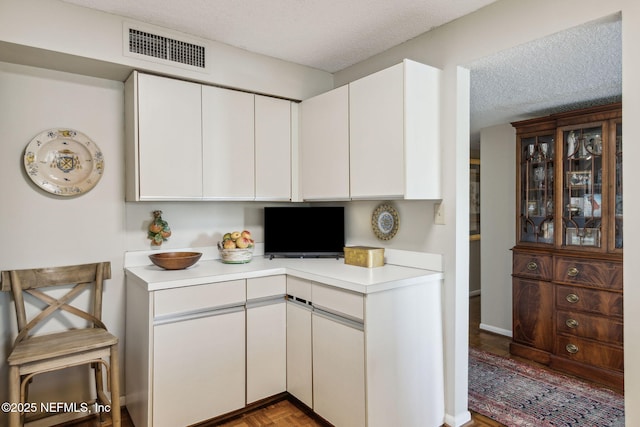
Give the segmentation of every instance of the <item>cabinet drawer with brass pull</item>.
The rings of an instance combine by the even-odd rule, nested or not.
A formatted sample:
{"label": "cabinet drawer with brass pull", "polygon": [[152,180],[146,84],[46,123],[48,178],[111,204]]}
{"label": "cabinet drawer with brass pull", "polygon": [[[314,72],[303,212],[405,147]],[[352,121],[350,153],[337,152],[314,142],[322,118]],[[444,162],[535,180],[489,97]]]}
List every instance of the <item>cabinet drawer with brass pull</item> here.
{"label": "cabinet drawer with brass pull", "polygon": [[550,280],[552,275],[552,268],[553,264],[551,256],[522,252],[516,252],[513,256],[513,275],[544,280]]}
{"label": "cabinet drawer with brass pull", "polygon": [[556,295],[556,307],[561,310],[578,311],[589,312],[605,316],[616,316],[621,318],[623,313],[623,297],[622,293],[569,286],[561,285],[556,285],[555,289]]}
{"label": "cabinet drawer with brass pull", "polygon": [[576,284],[614,290],[622,290],[622,265],[618,263],[606,261],[599,261],[578,259],[562,257],[556,257],[554,261],[554,281],[569,284]]}
{"label": "cabinet drawer with brass pull", "polygon": [[564,358],[568,358],[576,361],[607,369],[622,371],[624,366],[623,360],[623,351],[622,347],[597,342],[585,339],[561,335],[556,338],[556,355]]}
{"label": "cabinet drawer with brass pull", "polygon": [[571,335],[573,336],[587,338],[612,344],[622,345],[623,341],[623,324],[621,320],[597,316],[590,314],[568,311],[559,310],[555,315],[555,328],[558,333]]}

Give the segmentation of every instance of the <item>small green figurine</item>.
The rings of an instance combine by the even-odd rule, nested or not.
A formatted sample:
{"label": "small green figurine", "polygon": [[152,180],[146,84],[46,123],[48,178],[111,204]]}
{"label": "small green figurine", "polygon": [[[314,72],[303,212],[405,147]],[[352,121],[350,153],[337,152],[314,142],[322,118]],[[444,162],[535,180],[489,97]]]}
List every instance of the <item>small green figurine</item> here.
{"label": "small green figurine", "polygon": [[162,211],[156,209],[153,213],[154,219],[149,226],[148,237],[151,241],[151,244],[155,246],[160,246],[162,242],[167,240],[171,233],[170,227],[166,221],[162,219]]}

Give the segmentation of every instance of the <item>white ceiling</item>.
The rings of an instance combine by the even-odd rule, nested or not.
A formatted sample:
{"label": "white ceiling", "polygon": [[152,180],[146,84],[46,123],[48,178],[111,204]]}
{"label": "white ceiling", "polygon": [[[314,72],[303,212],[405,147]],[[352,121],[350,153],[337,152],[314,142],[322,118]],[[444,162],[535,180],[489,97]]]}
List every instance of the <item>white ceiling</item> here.
{"label": "white ceiling", "polygon": [[305,65],[333,73],[368,58],[441,25],[486,6],[496,0],[140,0],[63,0],[65,2],[100,10],[227,44],[254,52]]}
{"label": "white ceiling", "polygon": [[[66,2],[103,11],[224,43],[237,47],[330,72],[336,72],[492,3],[497,0],[201,0],[61,0]],[[478,149],[479,130],[484,127],[565,110],[621,100],[621,50],[620,19],[619,15],[568,30],[497,54],[468,65],[471,70],[471,135],[472,149]]]}

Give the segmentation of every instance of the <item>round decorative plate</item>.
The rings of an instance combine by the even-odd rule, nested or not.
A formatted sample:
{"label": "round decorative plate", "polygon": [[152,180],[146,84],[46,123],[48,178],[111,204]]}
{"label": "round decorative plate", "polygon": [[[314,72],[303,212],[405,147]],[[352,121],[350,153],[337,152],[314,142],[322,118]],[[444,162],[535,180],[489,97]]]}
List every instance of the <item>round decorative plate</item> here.
{"label": "round decorative plate", "polygon": [[104,161],[102,153],[99,147],[83,133],[70,129],[49,129],[38,134],[26,147],[24,157],[24,166],[27,173],[35,184],[46,191],[60,196],[72,196],[82,194],[92,189],[98,182],[102,175],[104,167]]}
{"label": "round decorative plate", "polygon": [[394,237],[398,231],[399,223],[399,219],[397,211],[390,205],[386,204],[380,204],[374,211],[372,217],[372,225],[373,231],[377,238],[383,240],[388,240]]}

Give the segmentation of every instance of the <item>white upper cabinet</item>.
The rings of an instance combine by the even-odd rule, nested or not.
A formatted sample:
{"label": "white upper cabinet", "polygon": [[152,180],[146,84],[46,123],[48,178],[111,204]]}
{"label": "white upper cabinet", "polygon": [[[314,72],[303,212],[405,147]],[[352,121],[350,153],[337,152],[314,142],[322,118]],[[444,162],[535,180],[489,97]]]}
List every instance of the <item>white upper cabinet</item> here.
{"label": "white upper cabinet", "polygon": [[292,197],[292,102],[249,93],[134,72],[125,83],[126,163],[127,182],[126,201],[163,200],[260,200],[289,201]]}
{"label": "white upper cabinet", "polygon": [[291,200],[292,194],[292,102],[287,100],[272,98],[255,94],[255,200],[287,201]]}
{"label": "white upper cabinet", "polygon": [[393,198],[416,199],[441,199],[440,160],[439,104],[440,70],[406,59],[400,64],[365,77],[349,84],[350,166],[350,195],[352,199],[376,199]]}
{"label": "white upper cabinet", "polygon": [[127,93],[127,135],[128,143],[126,157],[127,185],[127,200],[188,200],[199,199],[202,195],[201,128],[201,86],[198,84],[143,74],[134,73],[126,83]]}
{"label": "white upper cabinet", "polygon": [[226,200],[253,200],[255,196],[254,119],[254,98],[253,94],[209,86],[202,86],[202,127],[203,137],[202,141],[203,177],[203,198],[213,200],[217,199]]}
{"label": "white upper cabinet", "polygon": [[302,196],[303,200],[345,200],[350,198],[349,185],[349,90],[348,86],[343,86],[301,102],[300,111],[300,152],[301,160],[300,165]]}

